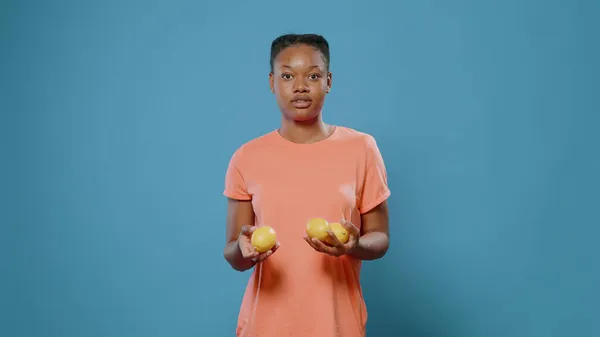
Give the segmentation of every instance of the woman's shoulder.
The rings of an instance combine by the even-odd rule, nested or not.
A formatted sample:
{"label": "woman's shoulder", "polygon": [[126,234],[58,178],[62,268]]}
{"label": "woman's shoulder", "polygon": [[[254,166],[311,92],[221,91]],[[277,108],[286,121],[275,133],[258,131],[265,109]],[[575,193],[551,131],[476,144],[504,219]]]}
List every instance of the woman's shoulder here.
{"label": "woman's shoulder", "polygon": [[270,147],[276,140],[276,130],[273,130],[246,141],[239,146],[235,151],[233,155],[235,157],[243,157],[249,155],[255,154],[260,152],[264,152],[265,149]]}
{"label": "woman's shoulder", "polygon": [[345,142],[352,143],[356,145],[360,144],[364,145],[368,145],[375,142],[374,136],[366,132],[355,129],[350,127],[344,126],[337,126],[338,130],[337,131],[337,139]]}

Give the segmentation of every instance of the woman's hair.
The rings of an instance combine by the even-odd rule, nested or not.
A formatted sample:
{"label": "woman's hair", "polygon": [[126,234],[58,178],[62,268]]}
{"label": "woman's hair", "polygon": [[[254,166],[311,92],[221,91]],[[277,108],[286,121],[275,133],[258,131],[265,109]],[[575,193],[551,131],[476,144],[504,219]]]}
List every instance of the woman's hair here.
{"label": "woman's hair", "polygon": [[321,52],[327,69],[329,69],[330,57],[329,45],[327,41],[323,36],[315,34],[288,34],[277,37],[272,43],[271,46],[270,63],[271,71],[273,71],[274,60],[280,52],[288,47],[295,45],[307,45],[312,47]]}

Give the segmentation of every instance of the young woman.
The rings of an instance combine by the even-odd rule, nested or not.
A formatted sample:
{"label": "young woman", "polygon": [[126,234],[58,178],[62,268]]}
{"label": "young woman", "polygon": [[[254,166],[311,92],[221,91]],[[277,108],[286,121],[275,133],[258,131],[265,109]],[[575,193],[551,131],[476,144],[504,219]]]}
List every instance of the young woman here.
{"label": "young woman", "polygon": [[[323,122],[322,114],[325,98],[331,87],[332,76],[329,70],[330,56],[328,43],[321,35],[282,35],[272,42],[270,85],[282,114],[280,128],[245,143],[233,154],[226,173],[224,194],[228,200],[225,258],[235,270],[243,271],[254,268],[243,297],[236,334],[241,337],[335,337],[364,337],[367,314],[360,284],[361,261],[382,258],[388,249],[388,211],[386,201],[390,195],[384,163],[373,136],[346,127],[330,125]],[[343,245],[332,232],[328,232],[333,245],[305,237],[306,224],[310,218],[322,218],[332,222],[341,222],[349,233],[349,241]],[[278,241],[272,249],[259,255],[250,242],[253,230],[262,225],[271,226],[276,232]]]}

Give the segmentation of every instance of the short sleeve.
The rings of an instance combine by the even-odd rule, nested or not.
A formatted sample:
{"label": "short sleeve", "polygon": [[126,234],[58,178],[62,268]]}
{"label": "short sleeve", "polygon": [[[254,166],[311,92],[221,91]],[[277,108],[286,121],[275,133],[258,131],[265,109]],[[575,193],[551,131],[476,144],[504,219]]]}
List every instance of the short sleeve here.
{"label": "short sleeve", "polygon": [[242,172],[240,169],[240,152],[238,149],[232,156],[229,162],[226,173],[225,180],[225,188],[223,194],[227,197],[238,200],[251,200],[251,196],[248,192],[246,184],[244,180]]}
{"label": "short sleeve", "polygon": [[383,158],[377,145],[376,141],[372,136],[368,135],[366,138],[364,179],[358,207],[361,214],[366,213],[385,201],[392,194],[388,186],[386,169]]}

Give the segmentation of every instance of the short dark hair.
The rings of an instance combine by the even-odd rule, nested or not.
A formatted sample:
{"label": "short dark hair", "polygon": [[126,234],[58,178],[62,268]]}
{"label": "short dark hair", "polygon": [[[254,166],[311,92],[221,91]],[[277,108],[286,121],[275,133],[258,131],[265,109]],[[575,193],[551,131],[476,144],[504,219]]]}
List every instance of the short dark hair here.
{"label": "short dark hair", "polygon": [[270,64],[271,71],[273,71],[274,60],[281,51],[291,46],[298,45],[308,45],[320,51],[326,64],[326,68],[329,69],[330,59],[330,53],[328,41],[323,36],[315,34],[285,34],[274,39],[271,45]]}

